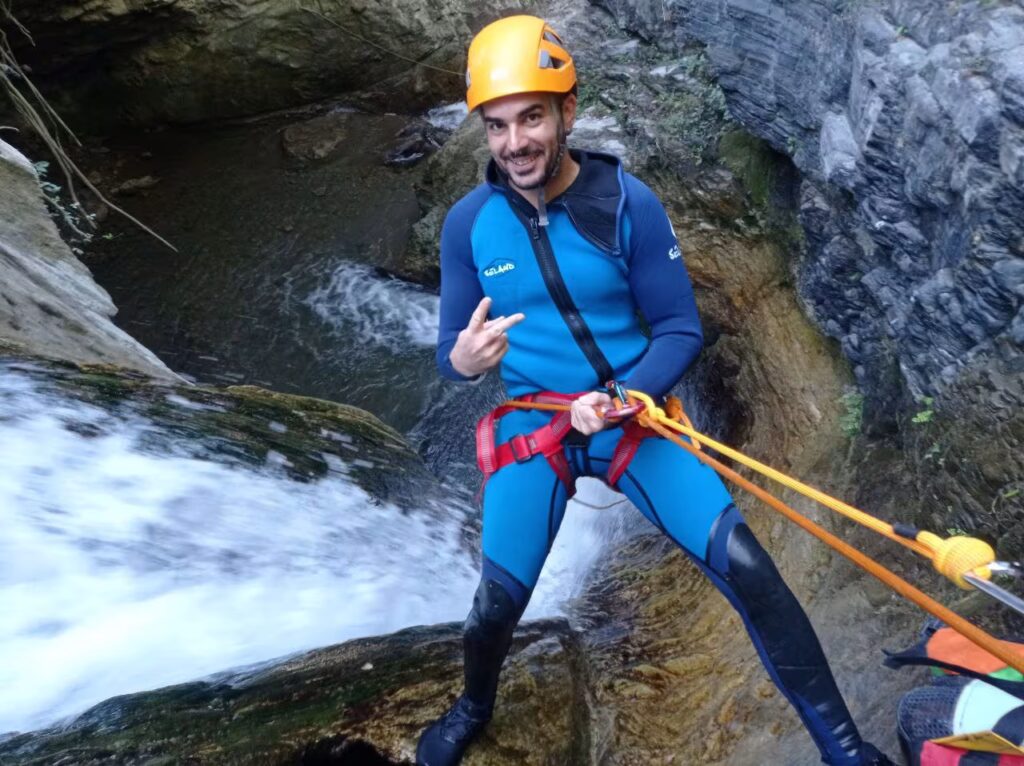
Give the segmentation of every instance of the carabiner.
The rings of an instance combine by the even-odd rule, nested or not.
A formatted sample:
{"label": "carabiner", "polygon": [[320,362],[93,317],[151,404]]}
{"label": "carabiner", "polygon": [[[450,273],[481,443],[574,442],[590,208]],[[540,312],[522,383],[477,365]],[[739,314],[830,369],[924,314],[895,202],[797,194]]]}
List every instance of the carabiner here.
{"label": "carabiner", "polygon": [[620,404],[624,407],[628,405],[629,401],[628,395],[622,385],[618,381],[612,380],[606,383],[606,387],[613,396],[619,400]]}

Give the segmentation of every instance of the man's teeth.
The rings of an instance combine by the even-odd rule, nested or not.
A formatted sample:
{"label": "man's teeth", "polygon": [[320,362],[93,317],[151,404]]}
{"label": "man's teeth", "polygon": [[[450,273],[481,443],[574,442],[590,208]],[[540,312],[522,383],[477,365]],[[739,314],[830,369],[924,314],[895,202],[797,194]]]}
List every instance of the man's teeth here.
{"label": "man's teeth", "polygon": [[527,157],[517,158],[512,159],[512,165],[522,166],[530,164],[534,161],[535,157],[531,155]]}

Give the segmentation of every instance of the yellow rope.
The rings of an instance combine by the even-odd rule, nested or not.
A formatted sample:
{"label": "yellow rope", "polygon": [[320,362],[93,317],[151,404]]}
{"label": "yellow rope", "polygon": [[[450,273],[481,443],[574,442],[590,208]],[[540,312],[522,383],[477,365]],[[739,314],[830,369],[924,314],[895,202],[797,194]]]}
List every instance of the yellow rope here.
{"label": "yellow rope", "polygon": [[629,394],[645,405],[645,417],[687,436],[750,468],[775,481],[814,500],[926,557],[931,558],[931,550],[925,545],[898,535],[891,525],[845,503],[737,451],[697,431],[691,427],[674,421],[666,416],[662,409],[658,407],[649,396],[641,392],[630,390]]}
{"label": "yellow rope", "polygon": [[[676,400],[669,398],[669,414],[657,406],[651,397],[641,391],[627,390],[628,396],[643,404],[645,409],[636,416],[640,424],[660,431],[655,425],[670,429],[688,437],[697,450],[704,445],[769,478],[821,504],[930,560],[937,571],[964,589],[973,588],[963,577],[968,573],[989,580],[992,574],[987,566],[995,561],[995,552],[988,544],[975,538],[960,536],[944,539],[928,531],[918,532],[914,540],[898,533],[892,525],[877,518],[752,458],[695,430]],[[506,405],[524,409],[557,410],[569,410],[569,405],[507,401]]]}
{"label": "yellow rope", "polygon": [[[992,636],[937,602],[872,559],[822,528],[767,492],[701,450],[703,444],[776,481],[899,543],[932,561],[936,570],[966,590],[972,587],[963,577],[970,573],[988,579],[992,576],[987,566],[995,561],[994,550],[983,541],[961,535],[945,539],[926,531],[918,532],[914,541],[899,535],[891,525],[753,459],[695,430],[676,399],[668,402],[669,415],[644,393],[630,390],[626,394],[642,403],[645,409],[636,415],[638,422],[693,454],[696,458],[758,498],[911,601],[1011,667],[1024,674],[1024,660],[1009,652]],[[569,411],[569,405],[506,401],[505,406],[553,411]],[[686,442],[671,431],[690,437]]]}

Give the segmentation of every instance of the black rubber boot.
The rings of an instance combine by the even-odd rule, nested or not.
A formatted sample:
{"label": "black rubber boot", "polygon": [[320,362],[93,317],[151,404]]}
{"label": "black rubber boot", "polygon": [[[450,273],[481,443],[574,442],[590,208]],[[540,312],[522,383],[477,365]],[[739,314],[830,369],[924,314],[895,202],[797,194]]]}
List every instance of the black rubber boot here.
{"label": "black rubber boot", "polygon": [[526,605],[529,591],[523,587],[518,600],[502,583],[486,576],[487,569],[476,592],[472,608],[465,623],[463,637],[465,660],[465,692],[448,712],[424,731],[417,746],[417,766],[453,766],[459,763],[466,748],[479,734],[491,718],[501,666],[511,646],[513,631]]}
{"label": "black rubber boot", "polygon": [[454,766],[459,763],[466,748],[479,734],[491,718],[492,710],[490,706],[476,705],[464,696],[460,696],[451,709],[424,731],[419,740],[416,753],[416,766]]}

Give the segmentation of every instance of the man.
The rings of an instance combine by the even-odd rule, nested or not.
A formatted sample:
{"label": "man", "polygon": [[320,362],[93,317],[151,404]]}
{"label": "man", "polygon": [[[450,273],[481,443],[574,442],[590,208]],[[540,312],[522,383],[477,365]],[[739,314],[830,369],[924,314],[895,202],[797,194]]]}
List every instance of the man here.
{"label": "man", "polygon": [[[808,618],[745,523],[715,472],[664,439],[639,437],[636,426],[601,417],[614,401],[602,388],[607,381],[622,381],[655,397],[664,397],[700,352],[702,336],[692,291],[672,228],[656,196],[609,155],[565,150],[577,107],[575,66],[557,34],[539,18],[518,15],[488,25],[472,42],[467,60],[468,108],[481,112],[492,157],[484,183],[452,206],[441,236],[442,285],[438,364],[446,378],[470,381],[499,366],[509,396],[571,402],[569,417],[532,410],[496,410],[478,426],[478,459],[487,479],[483,497],[483,574],[464,628],[465,690],[451,709],[421,735],[416,760],[422,766],[454,765],[491,717],[501,665],[560,523],[577,476],[600,476],[626,495],[660,530],[680,545],[740,613],[770,676],[796,709],[827,763],[839,766],[892,763],[861,738],[840,695]],[[651,330],[646,338],[638,312]]]}

